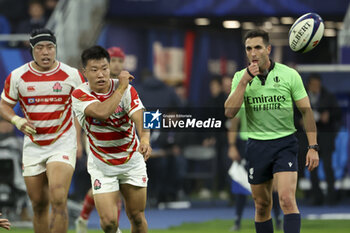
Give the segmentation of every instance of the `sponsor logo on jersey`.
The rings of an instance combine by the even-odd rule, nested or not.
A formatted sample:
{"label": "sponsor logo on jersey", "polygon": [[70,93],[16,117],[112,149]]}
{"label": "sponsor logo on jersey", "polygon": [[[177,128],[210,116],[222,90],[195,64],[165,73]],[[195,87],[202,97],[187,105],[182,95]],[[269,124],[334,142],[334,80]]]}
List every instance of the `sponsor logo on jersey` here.
{"label": "sponsor logo on jersey", "polygon": [[97,190],[101,188],[101,182],[97,179],[95,179],[94,183],[93,187],[94,185],[94,190]]}
{"label": "sponsor logo on jersey", "polygon": [[142,178],[142,182],[145,183],[146,183],[147,179],[146,176],[143,176]]}
{"label": "sponsor logo on jersey", "polygon": [[28,104],[41,103],[45,103],[58,102],[62,102],[63,100],[63,98],[61,97],[35,97],[31,98],[28,98]]}
{"label": "sponsor logo on jersey", "polygon": [[56,92],[61,92],[62,91],[62,87],[60,83],[61,82],[56,82],[53,87],[53,91]]}
{"label": "sponsor logo on jersey", "polygon": [[143,114],[143,125],[144,129],[160,129],[161,127],[161,119],[162,113],[159,112],[159,108],[157,111],[145,111]]}
{"label": "sponsor logo on jersey", "polygon": [[35,103],[35,98],[29,98],[28,100],[28,104],[32,104]]}
{"label": "sponsor logo on jersey", "polygon": [[65,160],[69,160],[69,156],[68,155],[64,155],[61,157]]}
{"label": "sponsor logo on jersey", "polygon": [[[246,96],[245,99],[245,103],[248,105],[250,105],[253,111],[261,111],[278,110],[282,109],[281,107],[282,105],[280,104],[286,101],[286,97],[283,95],[272,95],[274,96],[267,95],[263,95],[263,94],[260,96]],[[280,84],[275,84],[278,85]]]}
{"label": "sponsor logo on jersey", "polygon": [[30,92],[34,92],[35,90],[35,86],[27,86],[27,91]]}

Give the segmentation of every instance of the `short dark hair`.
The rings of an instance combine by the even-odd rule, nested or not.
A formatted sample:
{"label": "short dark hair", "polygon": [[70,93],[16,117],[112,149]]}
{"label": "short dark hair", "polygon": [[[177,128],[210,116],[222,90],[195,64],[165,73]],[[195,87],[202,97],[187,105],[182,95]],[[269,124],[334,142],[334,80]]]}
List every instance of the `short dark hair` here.
{"label": "short dark hair", "polygon": [[95,45],[83,51],[81,56],[83,67],[85,68],[89,60],[99,60],[105,58],[106,58],[109,64],[110,60],[110,56],[107,50],[100,46],[96,45]]}
{"label": "short dark hair", "polygon": [[269,45],[270,44],[269,39],[269,34],[265,31],[261,29],[253,29],[255,30],[251,30],[246,33],[244,37],[244,44],[248,38],[262,37],[263,41],[265,45]]}

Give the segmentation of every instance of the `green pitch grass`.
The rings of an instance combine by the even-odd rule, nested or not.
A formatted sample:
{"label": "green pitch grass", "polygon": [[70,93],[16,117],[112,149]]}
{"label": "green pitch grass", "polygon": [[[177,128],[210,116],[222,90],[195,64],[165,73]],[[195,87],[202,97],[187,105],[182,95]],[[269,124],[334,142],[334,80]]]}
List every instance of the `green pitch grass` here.
{"label": "green pitch grass", "polygon": [[[228,233],[230,228],[232,225],[232,221],[226,220],[214,220],[210,221],[201,223],[185,223],[180,226],[176,227],[172,227],[166,230],[149,230],[150,233],[201,233]],[[302,220],[302,233],[349,233],[350,225],[350,220]],[[254,228],[254,224],[252,220],[242,220],[242,227],[239,233],[250,233],[255,232]],[[10,233],[26,233],[33,232],[33,230],[25,229],[11,229]],[[102,232],[101,230],[90,230],[89,233],[93,233]],[[130,231],[125,229],[121,229],[123,233],[130,233]],[[70,233],[75,233],[74,229],[67,232]],[[274,231],[277,232],[284,232],[282,231]]]}

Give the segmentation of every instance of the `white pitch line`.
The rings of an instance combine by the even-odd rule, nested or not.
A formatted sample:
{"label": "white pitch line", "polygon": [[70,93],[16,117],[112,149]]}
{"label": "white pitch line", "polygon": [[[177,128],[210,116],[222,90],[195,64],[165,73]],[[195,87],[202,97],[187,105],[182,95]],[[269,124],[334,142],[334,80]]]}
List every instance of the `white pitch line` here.
{"label": "white pitch line", "polygon": [[306,219],[313,220],[350,220],[350,213],[328,213],[326,214],[310,214],[306,216]]}

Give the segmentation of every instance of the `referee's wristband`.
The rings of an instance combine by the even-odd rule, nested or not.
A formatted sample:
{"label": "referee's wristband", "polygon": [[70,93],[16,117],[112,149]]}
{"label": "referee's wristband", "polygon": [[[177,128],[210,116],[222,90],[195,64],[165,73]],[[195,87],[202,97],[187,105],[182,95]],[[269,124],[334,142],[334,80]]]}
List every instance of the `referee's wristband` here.
{"label": "referee's wristband", "polygon": [[249,74],[249,77],[250,75],[253,79],[255,77],[249,70],[248,66],[246,69],[248,74]]}

